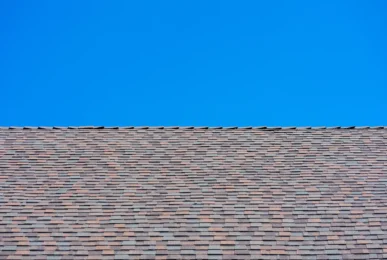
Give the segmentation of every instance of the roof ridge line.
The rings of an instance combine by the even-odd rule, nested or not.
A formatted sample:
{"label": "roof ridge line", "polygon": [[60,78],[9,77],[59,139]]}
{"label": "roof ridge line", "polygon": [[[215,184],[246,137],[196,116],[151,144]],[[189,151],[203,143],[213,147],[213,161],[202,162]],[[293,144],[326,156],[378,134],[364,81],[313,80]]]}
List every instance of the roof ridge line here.
{"label": "roof ridge line", "polygon": [[312,129],[316,130],[323,129],[387,129],[387,126],[333,126],[329,127],[323,126],[312,127],[308,126],[291,127],[287,126],[283,127],[267,126],[226,126],[228,127],[220,126],[120,126],[122,127],[114,126],[33,126],[0,126],[0,129],[22,129],[26,130],[33,129],[82,129],[126,129],[159,129],[220,129],[229,130],[238,129],[247,130],[251,129],[270,130],[303,130]]}

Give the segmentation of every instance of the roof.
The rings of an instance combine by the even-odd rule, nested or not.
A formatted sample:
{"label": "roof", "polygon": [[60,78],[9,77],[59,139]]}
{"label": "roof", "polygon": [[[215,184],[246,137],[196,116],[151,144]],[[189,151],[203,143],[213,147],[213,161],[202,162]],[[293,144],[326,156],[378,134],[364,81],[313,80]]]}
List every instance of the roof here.
{"label": "roof", "polygon": [[114,128],[87,127],[83,128],[0,128],[0,259],[106,259],[311,259],[379,259],[387,257],[387,129],[383,127],[367,128],[265,128]]}

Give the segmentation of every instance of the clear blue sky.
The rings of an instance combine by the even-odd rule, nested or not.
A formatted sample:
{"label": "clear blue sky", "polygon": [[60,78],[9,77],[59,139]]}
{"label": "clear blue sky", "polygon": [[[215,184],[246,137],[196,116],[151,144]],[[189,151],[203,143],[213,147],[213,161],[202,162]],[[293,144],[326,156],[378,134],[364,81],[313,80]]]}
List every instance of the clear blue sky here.
{"label": "clear blue sky", "polygon": [[0,126],[103,125],[107,126],[144,125],[273,126],[312,126],[387,125],[387,1],[268,1],[40,1],[0,1]]}

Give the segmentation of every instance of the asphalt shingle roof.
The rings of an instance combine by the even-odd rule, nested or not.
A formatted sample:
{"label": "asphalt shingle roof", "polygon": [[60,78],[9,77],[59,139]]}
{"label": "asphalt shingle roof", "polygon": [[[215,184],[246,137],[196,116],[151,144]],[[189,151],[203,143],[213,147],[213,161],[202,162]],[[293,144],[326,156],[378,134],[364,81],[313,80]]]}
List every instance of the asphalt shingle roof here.
{"label": "asphalt shingle roof", "polygon": [[387,259],[387,129],[383,128],[296,128],[101,128],[86,127],[82,128],[0,128],[0,259],[263,259]]}

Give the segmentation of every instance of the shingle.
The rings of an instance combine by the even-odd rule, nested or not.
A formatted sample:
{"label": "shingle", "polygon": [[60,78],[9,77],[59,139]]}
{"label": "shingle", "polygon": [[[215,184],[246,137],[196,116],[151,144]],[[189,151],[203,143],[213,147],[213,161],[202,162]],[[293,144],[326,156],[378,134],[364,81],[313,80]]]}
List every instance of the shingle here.
{"label": "shingle", "polygon": [[302,258],[321,259],[382,259],[387,252],[387,159],[387,129],[383,127],[323,127],[319,128],[265,127],[93,127],[32,127],[0,128],[0,188],[2,195],[0,202],[0,258],[31,259],[224,259],[298,259]]}

